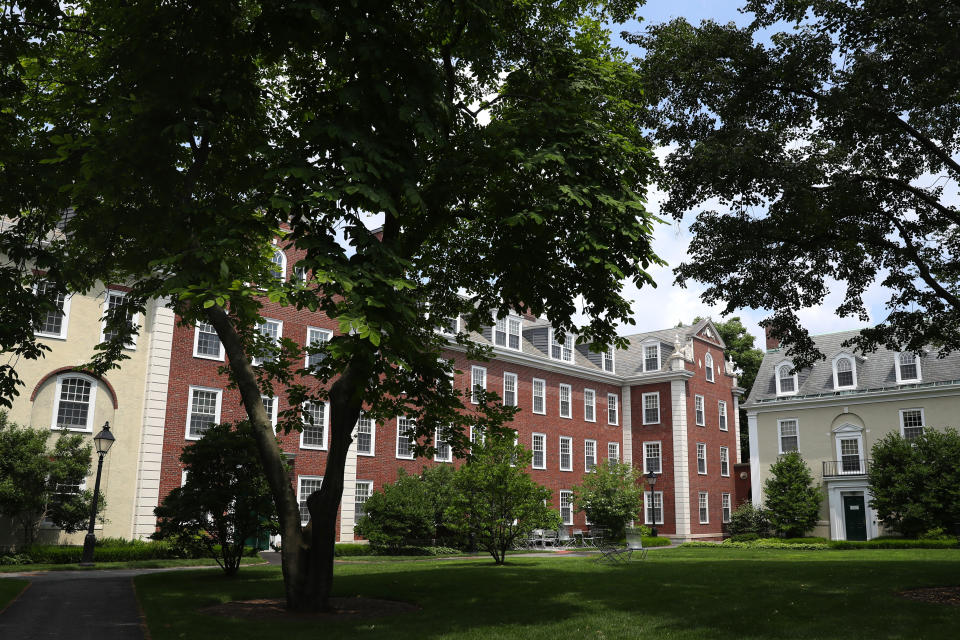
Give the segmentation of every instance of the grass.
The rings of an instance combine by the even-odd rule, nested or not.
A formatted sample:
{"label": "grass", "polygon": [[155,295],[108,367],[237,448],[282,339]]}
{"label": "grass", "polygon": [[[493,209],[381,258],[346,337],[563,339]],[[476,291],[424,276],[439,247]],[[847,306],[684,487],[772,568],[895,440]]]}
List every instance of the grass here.
{"label": "grass", "polygon": [[17,579],[2,579],[0,582],[0,612],[28,585],[28,581]]}
{"label": "grass", "polygon": [[199,612],[203,607],[232,600],[282,597],[282,580],[277,567],[246,568],[233,581],[215,572],[166,573],[136,577],[137,589],[153,639],[228,637],[238,640],[269,637],[334,639],[370,636],[389,638],[526,639],[590,638],[721,639],[792,638],[955,638],[960,619],[960,608],[899,599],[897,591],[916,587],[960,584],[960,552],[946,550],[840,551],[817,554],[789,551],[675,549],[650,553],[646,561],[608,567],[584,558],[514,558],[501,568],[485,560],[462,560],[337,564],[335,595],[358,595],[410,601],[423,608],[419,612],[364,621],[250,621],[209,616]]}
{"label": "grass", "polygon": [[[199,559],[163,559],[115,562],[99,562],[91,567],[82,567],[77,564],[41,564],[0,565],[0,573],[47,571],[72,571],[118,569],[140,569],[155,568],[215,566],[216,562],[210,558],[201,558]],[[256,564],[265,562],[259,558],[241,558],[242,564]]]}

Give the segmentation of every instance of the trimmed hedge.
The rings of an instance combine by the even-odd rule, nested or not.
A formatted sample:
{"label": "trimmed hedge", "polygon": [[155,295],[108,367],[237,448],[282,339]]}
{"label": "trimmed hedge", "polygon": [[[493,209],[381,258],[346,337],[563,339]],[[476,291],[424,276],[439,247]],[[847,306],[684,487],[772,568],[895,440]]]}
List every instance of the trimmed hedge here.
{"label": "trimmed hedge", "polygon": [[767,538],[753,541],[747,541],[741,542],[730,539],[726,540],[721,544],[697,541],[684,543],[681,547],[710,548],[806,550],[817,551],[835,549],[839,550],[852,549],[943,549],[958,548],[958,540],[925,540],[889,538],[866,541],[830,541],[823,538],[803,538],[787,539]]}
{"label": "trimmed hedge", "polygon": [[655,537],[643,536],[642,539],[642,543],[644,547],[654,547],[669,546],[671,543],[670,539],[665,537]]}
{"label": "trimmed hedge", "polygon": [[[210,555],[202,549],[188,550],[165,541],[120,541],[112,540],[103,545],[97,545],[94,550],[94,562],[119,562],[166,559],[204,558]],[[29,557],[33,564],[71,564],[81,562],[83,546],[33,545],[23,549],[19,555]],[[249,547],[244,550],[244,556],[255,557],[258,553],[256,549]]]}
{"label": "trimmed hedge", "polygon": [[929,539],[924,540],[887,538],[885,539],[875,539],[868,541],[830,541],[830,547],[837,549],[947,549],[958,548],[958,543],[956,539],[943,540]]}
{"label": "trimmed hedge", "polygon": [[335,546],[334,553],[335,557],[366,556],[375,555],[375,550],[373,546],[369,544],[345,543],[337,543]]}

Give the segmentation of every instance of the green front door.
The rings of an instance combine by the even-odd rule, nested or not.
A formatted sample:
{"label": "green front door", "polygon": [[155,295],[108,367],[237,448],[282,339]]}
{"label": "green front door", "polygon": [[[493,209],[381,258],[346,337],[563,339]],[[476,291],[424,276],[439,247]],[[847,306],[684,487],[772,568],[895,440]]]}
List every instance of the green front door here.
{"label": "green front door", "polygon": [[858,496],[843,496],[843,504],[845,521],[846,539],[850,541],[867,541],[865,503],[863,495]]}

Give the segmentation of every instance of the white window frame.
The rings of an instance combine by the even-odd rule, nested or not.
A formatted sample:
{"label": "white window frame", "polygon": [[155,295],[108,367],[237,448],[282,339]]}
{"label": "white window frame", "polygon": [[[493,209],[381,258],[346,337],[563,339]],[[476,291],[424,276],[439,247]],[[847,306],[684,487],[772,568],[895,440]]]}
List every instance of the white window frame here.
{"label": "white window frame", "polygon": [[[213,333],[217,338],[219,345],[219,356],[198,353],[198,348],[200,328],[199,323],[195,325],[195,330],[193,348],[193,357],[203,359],[213,360],[223,362],[225,359],[225,349],[214,329]],[[202,323],[208,325],[213,329],[212,325],[206,321]]]}
{"label": "white window frame", "polygon": [[[545,433],[533,432],[531,439],[531,450],[533,454],[532,461],[532,468],[542,470],[547,468],[547,436]],[[537,443],[540,440],[543,457],[540,465],[536,464],[536,459]]]}
{"label": "white window frame", "polygon": [[51,430],[55,430],[59,431],[62,428],[57,424],[57,420],[61,401],[62,385],[66,379],[77,378],[84,380],[90,384],[90,394],[88,402],[87,421],[85,428],[73,428],[67,427],[66,430],[79,433],[92,433],[95,420],[96,401],[96,397],[98,385],[97,380],[91,376],[76,372],[65,372],[57,376],[55,387],[55,395],[51,420]]}
{"label": "white window frame", "polygon": [[601,369],[607,372],[615,373],[615,350],[613,344],[609,348],[601,353]]}
{"label": "white window frame", "polygon": [[658,454],[657,457],[659,468],[653,471],[657,474],[663,474],[663,452],[662,441],[644,441],[642,445],[641,453],[642,457],[642,466],[644,474],[648,474],[651,470],[648,464],[647,445],[656,445]]}
{"label": "white window frame", "polygon": [[706,381],[710,383],[715,383],[715,375],[713,358],[711,353],[707,352],[704,357],[705,377]]}
{"label": "white window frame", "polygon": [[[305,347],[314,346],[317,342],[321,342],[325,343],[330,341],[333,336],[332,330],[311,326],[306,327],[306,334]],[[310,368],[310,359],[311,355],[322,355],[320,354],[315,354],[305,353],[304,368]],[[314,333],[322,334],[322,339],[318,340]]]}
{"label": "white window frame", "polygon": [[[659,341],[647,341],[641,344],[642,369],[644,373],[658,371],[660,371],[662,366],[662,353],[661,346]],[[647,364],[647,348],[655,346],[657,355],[656,358],[657,366],[654,368],[648,368]]]}
{"label": "white window frame", "polygon": [[696,426],[705,426],[705,411],[704,396],[698,394],[694,396],[695,404],[695,409],[694,413]]}
{"label": "white window frame", "polygon": [[[540,415],[546,415],[546,383],[545,379],[537,378],[532,378],[532,413]],[[540,392],[539,397],[542,409],[537,412],[538,386]]]}
{"label": "white window frame", "polygon": [[[619,425],[619,396],[614,393],[607,393],[607,416],[609,425]],[[611,411],[613,414],[614,419],[610,421]],[[613,401],[611,404],[611,398]]]}
{"label": "white window frame", "polygon": [[[559,417],[564,418],[572,418],[572,386],[564,383],[558,383],[558,401]],[[565,414],[563,409],[564,405],[564,389],[567,393],[567,409]]]}
{"label": "white window frame", "polygon": [[919,411],[921,417],[923,433],[926,433],[927,428],[924,408],[920,407],[913,407],[909,408],[904,408],[898,410],[900,434],[906,440],[904,422],[904,416],[905,412]]}
{"label": "white window frame", "polygon": [[356,425],[357,432],[359,433],[360,425],[360,420],[368,420],[370,424],[370,452],[362,452],[360,449],[358,444],[356,448],[358,456],[374,457],[376,450],[375,440],[376,432],[376,423],[373,419],[366,416],[361,412]]}
{"label": "white window frame", "polygon": [[[697,471],[698,475],[708,475],[707,445],[703,442],[696,442],[697,466]],[[701,468],[701,462],[702,464],[702,471]]]}
{"label": "white window frame", "polygon": [[[262,327],[263,327],[272,323],[277,325],[277,333],[275,345],[278,347],[283,336],[283,321],[271,318],[264,317],[262,322],[256,325],[256,330],[262,334]],[[253,357],[252,362],[253,366],[259,366],[268,360],[262,357]]]}
{"label": "white window frame", "polygon": [[195,441],[201,439],[203,436],[190,436],[190,426],[193,403],[193,393],[195,390],[199,391],[212,392],[216,394],[215,416],[211,424],[220,424],[221,420],[221,410],[223,390],[215,388],[196,385],[190,385],[188,388],[188,403],[186,415],[185,434],[185,440]]}
{"label": "white window frame", "polygon": [[189,471],[185,469],[181,469],[181,482],[180,487],[186,486],[185,485],[188,477]]}
{"label": "white window frame", "polygon": [[[573,445],[573,438],[569,436],[559,436],[558,457],[560,471],[573,472]],[[568,458],[567,466],[564,466],[564,444],[567,444]]]}
{"label": "white window frame", "polygon": [[[481,444],[485,441],[485,437],[483,431],[479,430],[477,426],[474,425],[470,427],[469,437],[471,444],[475,444],[479,441]],[[471,449],[472,452],[472,446]]]}
{"label": "white window frame", "polygon": [[[321,446],[315,445],[304,445],[304,431],[300,431],[300,448],[307,450],[327,450],[329,441],[330,406],[330,402],[323,402],[324,407],[323,422],[323,443]],[[308,423],[304,418],[303,422],[304,428],[316,425],[308,425]],[[311,401],[312,404],[321,404],[315,403]],[[303,412],[306,413],[304,406]]]}
{"label": "white window frame", "polygon": [[[709,493],[705,491],[700,491],[698,494],[698,508],[699,524],[709,524]],[[704,519],[704,513],[706,517]]]}
{"label": "white window frame", "polygon": [[[516,373],[506,372],[503,375],[503,402],[504,406],[518,406],[518,377]],[[507,398],[508,392],[508,381],[512,381],[513,385],[513,401],[509,403]]]}
{"label": "white window frame", "polygon": [[278,409],[279,401],[278,397],[261,395],[261,399],[264,403],[265,409],[268,401],[272,401],[271,407],[267,412],[273,429],[276,431],[278,419]]}
{"label": "white window frame", "polygon": [[297,488],[297,493],[298,509],[300,510],[301,526],[305,526],[309,521],[309,517],[305,522],[303,519],[303,511],[302,506],[304,506],[309,495],[305,496],[302,495],[303,491],[303,480],[319,480],[322,487],[323,476],[309,475],[298,475]]}
{"label": "white window frame", "polygon": [[589,388],[585,388],[583,393],[584,401],[584,420],[587,422],[596,422],[596,390]]}
{"label": "white window frame", "polygon": [[[395,454],[396,459],[401,459],[412,460],[416,458],[413,450],[415,446],[415,440],[407,435],[404,434],[402,430],[401,421],[413,422],[415,426],[415,421],[407,419],[405,416],[399,416],[396,421],[397,431]],[[401,438],[405,438],[409,440],[410,451],[409,455],[401,455],[400,450]]]}
{"label": "white window frame", "polygon": [[[559,508],[562,519],[562,524],[566,526],[573,525],[573,492],[570,490],[559,490]],[[564,511],[564,503],[566,503],[566,514]],[[566,517],[568,513],[570,517]]]}
{"label": "white window frame", "polygon": [[[663,491],[653,491],[643,490],[644,512],[644,523],[648,525],[664,525],[664,508]],[[659,519],[655,515],[651,519],[651,512],[655,510],[659,500]]]}
{"label": "white window frame", "polygon": [[[106,338],[106,328],[107,320],[106,316],[109,312],[111,305],[111,296],[116,296],[122,298],[127,296],[128,292],[115,289],[108,289],[105,291],[104,306],[104,313],[100,325],[100,336],[99,341],[104,342]],[[135,332],[130,335],[130,342],[126,343],[123,348],[126,350],[135,351],[139,333]],[[133,327],[139,329],[139,313],[133,313],[130,318],[130,322]]]}
{"label": "white window frame", "polygon": [[718,426],[720,431],[729,431],[729,422],[727,412],[727,405],[726,401],[720,400],[718,403]]}
{"label": "white window frame", "polygon": [[[896,379],[898,384],[907,384],[918,383],[922,381],[921,362],[921,358],[916,354],[912,352],[902,352],[894,355],[895,368],[896,372]],[[916,376],[913,378],[904,378],[901,373],[901,365],[900,358],[906,354],[913,355],[916,368]]]}
{"label": "white window frame", "polygon": [[[597,451],[597,441],[593,439],[584,439],[584,468],[586,473],[590,473],[594,471],[598,462]],[[590,454],[591,444],[592,446],[592,465]]]}
{"label": "white window frame", "polygon": [[[556,342],[554,329],[551,327],[549,331],[549,355],[550,359],[562,362],[574,363],[574,351],[575,343],[571,332],[566,332],[563,344]],[[560,351],[560,357],[554,357],[554,348],[555,344]],[[569,358],[564,357],[569,351]],[[569,348],[566,346],[569,342]]]}
{"label": "white window frame", "polygon": [[[354,502],[354,523],[362,516],[357,508],[358,505],[363,505],[371,496],[373,492],[373,480],[358,480],[355,481]],[[362,486],[367,488],[363,496],[363,502],[357,500],[361,497],[360,487]]]}
{"label": "white window frame", "polygon": [[483,391],[487,391],[487,368],[474,365],[471,368],[471,384],[470,388],[471,404],[480,404],[479,397],[477,391],[477,387],[480,387]]}
{"label": "white window frame", "polygon": [[721,495],[721,520],[723,524],[728,524],[731,520],[732,507],[731,498],[731,494],[724,491]]}
{"label": "white window frame", "polygon": [[[851,354],[842,353],[833,359],[832,364],[834,390],[843,390],[856,389],[858,384],[856,360]],[[852,384],[850,385],[840,386],[838,380],[838,366],[841,360],[846,360],[851,364]]]}
{"label": "white window frame", "polygon": [[[775,368],[774,371],[776,387],[776,392],[778,396],[789,396],[798,394],[799,386],[798,375],[796,371],[793,371],[793,364],[789,361],[779,363]],[[781,371],[784,367],[793,372],[787,376],[793,380],[794,389],[791,391],[783,391],[781,384]]]}
{"label": "white window frame", "polygon": [[[434,447],[436,451],[434,457],[434,461],[439,462],[449,463],[453,461],[453,456],[452,447],[449,440],[443,439],[445,432],[449,430],[449,426],[445,428],[436,428],[434,435]],[[446,455],[442,457],[440,454],[441,450],[440,446],[441,442],[445,445]]]}
{"label": "white window frame", "polygon": [[[458,313],[456,316],[451,317],[447,317],[440,319],[443,323],[440,327],[436,327],[435,330],[439,334],[450,337],[455,337],[460,331],[460,317]],[[450,330],[451,326],[450,321],[452,321],[452,331]]]}
{"label": "white window frame", "polygon": [[607,461],[620,463],[620,442],[608,442],[608,446]]}
{"label": "white window frame", "polygon": [[723,477],[730,477],[730,464],[729,447],[724,446],[720,446],[720,475]]}
{"label": "white window frame", "polygon": [[[492,329],[493,344],[497,347],[513,351],[522,351],[522,335],[523,325],[522,318],[512,314],[504,317],[495,319],[494,325]],[[517,347],[510,347],[510,336],[516,336],[517,340]],[[501,344],[497,343],[498,332],[503,334],[505,343]],[[501,321],[503,325],[502,332],[499,328]],[[516,328],[516,334],[511,330]]]}
{"label": "white window frame", "polygon": [[[651,392],[647,393],[643,393],[641,398],[642,420],[642,424],[645,425],[660,424],[661,420],[659,397],[659,392]],[[647,411],[647,398],[656,398],[656,420],[652,421],[648,420]]]}
{"label": "white window frame", "polygon": [[[865,462],[864,440],[862,432],[837,432],[835,436],[836,457],[837,463],[837,470],[840,475],[857,475],[866,473]],[[844,468],[844,462],[842,448],[842,441],[857,441],[857,449],[858,465],[856,469],[848,471]]]}
{"label": "white window frame", "polygon": [[[61,329],[59,334],[35,330],[34,333],[37,336],[62,340],[66,340],[68,335],[68,329],[70,309],[72,294],[65,293],[62,308],[62,316]],[[34,295],[37,295],[38,283],[34,283],[33,288]]]}
{"label": "white window frame", "polygon": [[[285,252],[281,249],[275,246],[273,255],[271,258],[271,264],[274,265],[279,266],[280,275],[279,282],[286,282],[287,278],[287,258]],[[275,260],[277,255],[281,255],[281,262],[278,264]],[[272,267],[270,271],[274,271]]]}
{"label": "white window frame", "polygon": [[778,442],[778,454],[781,455],[788,452],[783,451],[783,424],[791,422],[795,424],[796,428],[796,435],[786,437],[795,437],[797,441],[797,446],[796,451],[798,452],[801,450],[799,444],[799,422],[798,418],[782,418],[777,420]]}

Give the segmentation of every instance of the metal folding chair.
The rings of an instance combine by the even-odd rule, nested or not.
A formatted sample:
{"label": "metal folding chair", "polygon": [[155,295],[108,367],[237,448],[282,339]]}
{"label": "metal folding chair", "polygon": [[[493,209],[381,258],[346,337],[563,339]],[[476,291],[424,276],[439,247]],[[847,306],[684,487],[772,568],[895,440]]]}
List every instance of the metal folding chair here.
{"label": "metal folding chair", "polygon": [[642,536],[640,530],[632,527],[626,529],[626,546],[621,548],[608,544],[601,544],[600,548],[601,554],[595,561],[600,562],[607,561],[611,563],[624,562],[629,562],[632,558],[633,552],[639,552],[641,561],[646,558],[647,552],[642,543]]}

